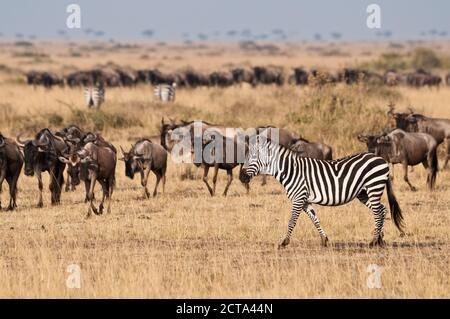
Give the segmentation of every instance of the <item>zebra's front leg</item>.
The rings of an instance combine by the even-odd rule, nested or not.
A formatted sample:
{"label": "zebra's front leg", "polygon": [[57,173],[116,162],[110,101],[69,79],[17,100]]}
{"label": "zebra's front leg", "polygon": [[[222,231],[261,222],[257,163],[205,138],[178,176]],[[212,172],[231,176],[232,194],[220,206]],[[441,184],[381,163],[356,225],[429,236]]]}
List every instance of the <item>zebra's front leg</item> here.
{"label": "zebra's front leg", "polygon": [[288,230],[286,236],[283,241],[279,244],[278,249],[283,248],[287,246],[290,242],[290,240],[293,230],[294,229],[297,222],[299,216],[304,205],[304,201],[299,201],[295,202],[294,200],[291,213],[291,217],[288,224]]}
{"label": "zebra's front leg", "polygon": [[319,233],[321,237],[321,242],[322,246],[326,247],[328,243],[328,238],[326,234],[322,228],[320,224],[320,221],[314,210],[310,204],[307,204],[303,209],[307,214],[315,226]]}

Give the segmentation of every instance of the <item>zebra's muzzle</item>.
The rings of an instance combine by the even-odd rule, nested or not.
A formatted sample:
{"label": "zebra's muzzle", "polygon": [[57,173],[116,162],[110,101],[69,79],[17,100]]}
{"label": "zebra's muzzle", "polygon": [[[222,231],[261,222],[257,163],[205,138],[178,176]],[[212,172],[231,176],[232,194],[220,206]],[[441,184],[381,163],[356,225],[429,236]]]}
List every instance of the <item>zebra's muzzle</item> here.
{"label": "zebra's muzzle", "polygon": [[249,176],[246,172],[242,171],[241,170],[239,177],[240,181],[243,183],[249,183],[251,179],[250,174]]}

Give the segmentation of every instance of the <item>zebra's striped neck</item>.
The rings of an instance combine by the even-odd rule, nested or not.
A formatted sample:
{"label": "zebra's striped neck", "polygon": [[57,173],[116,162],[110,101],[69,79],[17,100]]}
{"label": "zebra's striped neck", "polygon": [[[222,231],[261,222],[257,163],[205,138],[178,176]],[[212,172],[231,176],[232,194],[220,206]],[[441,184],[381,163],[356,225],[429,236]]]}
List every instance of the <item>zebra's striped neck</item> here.
{"label": "zebra's striped neck", "polygon": [[267,166],[267,174],[271,175],[277,179],[280,183],[284,185],[284,182],[287,176],[288,171],[292,168],[288,163],[292,163],[293,159],[295,167],[301,165],[301,161],[299,157],[294,153],[288,149],[278,144],[268,141],[267,149],[270,155],[268,156],[269,162]]}

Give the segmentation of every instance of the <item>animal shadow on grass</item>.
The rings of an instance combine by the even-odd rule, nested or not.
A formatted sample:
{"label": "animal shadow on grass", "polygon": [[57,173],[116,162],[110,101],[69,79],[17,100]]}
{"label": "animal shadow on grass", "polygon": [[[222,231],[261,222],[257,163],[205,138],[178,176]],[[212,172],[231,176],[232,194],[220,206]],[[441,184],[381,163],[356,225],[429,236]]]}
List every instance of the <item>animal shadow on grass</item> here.
{"label": "animal shadow on grass", "polygon": [[[434,242],[436,241],[430,242],[388,242],[388,240],[383,248],[435,248],[440,247],[446,244],[442,242]],[[336,250],[359,249],[365,249],[369,247],[369,243],[365,242],[329,242],[329,248]]]}

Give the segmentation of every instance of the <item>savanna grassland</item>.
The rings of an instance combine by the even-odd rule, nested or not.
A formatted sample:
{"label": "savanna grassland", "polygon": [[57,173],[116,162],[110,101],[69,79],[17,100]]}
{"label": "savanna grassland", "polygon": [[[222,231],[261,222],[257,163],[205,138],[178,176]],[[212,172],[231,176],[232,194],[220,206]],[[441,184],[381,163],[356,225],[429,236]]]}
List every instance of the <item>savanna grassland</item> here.
{"label": "savanna grassland", "polygon": [[[405,217],[407,236],[401,237],[390,219],[385,223],[386,248],[368,249],[374,224],[371,212],[358,202],[338,207],[315,207],[333,245],[321,248],[319,234],[305,214],[300,217],[290,245],[284,251],[276,248],[285,233],[290,215],[290,205],[281,186],[273,179],[262,187],[260,178],[253,179],[249,196],[236,175],[227,197],[210,197],[201,179],[201,170],[192,167],[192,178],[183,178],[186,167],[174,164],[169,157],[166,189],[155,198],[144,199],[139,179],[131,180],[125,177],[123,162],[117,162],[117,186],[113,194],[112,213],[85,219],[87,208],[82,185],[74,192],[62,193],[62,205],[51,207],[47,173],[45,177],[44,208],[36,208],[38,191],[36,178],[22,175],[19,181],[18,210],[0,213],[0,297],[60,297],[69,298],[134,297],[143,298],[188,297],[311,298],[330,297],[383,298],[450,297],[450,170],[439,172],[434,192],[427,191],[425,170],[417,165],[410,174],[410,181],[419,188],[412,193],[403,181],[400,166],[395,169],[394,188]],[[30,70],[51,70],[60,74],[109,62],[124,66],[161,69],[170,71],[190,67],[205,72],[237,66],[268,65],[318,67],[334,71],[347,66],[368,65],[387,52],[395,52],[406,57],[419,45],[444,53],[449,43],[414,43],[276,44],[277,49],[248,51],[231,44],[204,44],[198,45],[142,43],[123,45],[108,43],[56,43],[44,42],[26,46],[12,43],[0,43],[0,132],[13,137],[20,133],[30,137],[44,126],[56,130],[71,124],[98,131],[115,145],[127,148],[139,137],[151,137],[156,143],[161,118],[198,119],[243,128],[270,124],[292,130],[311,140],[325,142],[333,147],[335,158],[366,150],[355,136],[360,133],[379,132],[395,124],[386,116],[387,105],[392,102],[402,111],[411,106],[417,111],[430,116],[450,118],[450,88],[442,85],[440,89],[355,85],[317,86],[235,86],[223,88],[178,89],[175,104],[161,104],[154,100],[151,86],[107,89],[105,103],[100,111],[90,111],[85,107],[81,88],[34,88],[25,84],[23,72]],[[69,289],[66,285],[69,264],[78,264],[81,270],[81,289]],[[369,289],[367,283],[371,263],[381,267],[381,289]],[[218,194],[225,187],[225,172],[219,172]],[[5,182],[1,198],[4,207],[8,199]],[[440,75],[449,70],[440,68],[434,71]],[[151,189],[155,180],[153,175],[149,183]],[[100,186],[95,192],[100,198]]]}

